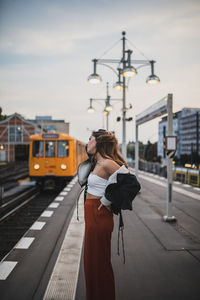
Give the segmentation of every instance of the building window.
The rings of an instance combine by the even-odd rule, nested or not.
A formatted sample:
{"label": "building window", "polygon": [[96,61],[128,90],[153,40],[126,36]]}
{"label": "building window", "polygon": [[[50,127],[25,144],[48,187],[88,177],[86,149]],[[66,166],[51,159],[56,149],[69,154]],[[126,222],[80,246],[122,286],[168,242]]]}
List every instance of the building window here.
{"label": "building window", "polygon": [[12,142],[23,142],[22,133],[22,126],[10,126],[9,129],[9,141]]}

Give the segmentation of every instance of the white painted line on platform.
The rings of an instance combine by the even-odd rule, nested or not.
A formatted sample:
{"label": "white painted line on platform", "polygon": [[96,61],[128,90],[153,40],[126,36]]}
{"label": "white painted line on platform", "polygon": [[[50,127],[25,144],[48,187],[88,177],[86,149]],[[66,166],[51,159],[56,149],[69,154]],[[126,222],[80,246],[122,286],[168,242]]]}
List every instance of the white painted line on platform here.
{"label": "white painted line on platform", "polygon": [[192,186],[187,184],[183,184],[184,187],[188,187],[191,188]]}
{"label": "white painted line on platform", "polygon": [[71,183],[67,185],[67,187],[72,188],[74,184]]}
{"label": "white painted line on platform", "polygon": [[192,198],[196,200],[199,200],[200,202],[200,194],[198,194],[188,191],[185,190],[177,187],[174,187],[173,190],[187,196]]}
{"label": "white painted line on platform", "polygon": [[60,196],[59,196],[55,198],[55,201],[63,201],[64,199],[64,197]]}
{"label": "white painted line on platform", "polygon": [[41,230],[44,226],[46,223],[47,222],[43,222],[37,221],[30,227],[30,230]]}
{"label": "white painted line on platform", "polygon": [[71,188],[66,187],[64,190],[65,191],[71,191]]}
{"label": "white painted line on platform", "polygon": [[34,240],[36,238],[28,237],[22,237],[19,242],[18,242],[14,248],[17,249],[28,249]]}
{"label": "white painted line on platform", "polygon": [[181,183],[182,182],[174,181],[174,183],[180,185]]}
{"label": "white painted line on platform", "polygon": [[166,183],[163,183],[156,180],[152,178],[146,177],[148,176],[140,175],[139,173],[139,177],[143,178],[143,179],[156,184],[161,186],[166,187]]}
{"label": "white painted line on platform", "polygon": [[84,230],[84,217],[83,208],[84,206],[83,193],[80,198],[79,213],[79,221],[76,220],[76,210],[75,210],[68,228],[58,257],[43,299],[44,300],[56,299],[59,300],[63,299],[74,300],[75,298],[79,272],[81,256],[83,242]]}
{"label": "white painted line on platform", "polygon": [[54,211],[47,210],[45,211],[41,214],[41,217],[51,217],[53,215]]}
{"label": "white painted line on platform", "polygon": [[200,188],[196,187],[193,187],[193,189],[199,191],[200,193]]}
{"label": "white painted line on platform", "polygon": [[[200,201],[200,195],[197,194],[186,190],[178,187],[173,186],[173,191],[177,192],[184,195]],[[146,177],[148,176],[140,175],[138,176],[142,178],[143,178],[143,179],[156,184],[162,186],[166,188],[167,186],[167,182],[165,183],[160,182],[152,178]]]}
{"label": "white painted line on platform", "polygon": [[17,262],[15,261],[2,261],[4,262],[0,262],[0,280],[6,280],[9,275],[17,264]]}
{"label": "white painted line on platform", "polygon": [[49,206],[49,208],[56,208],[61,204],[59,203],[51,203]]}
{"label": "white painted line on platform", "polygon": [[64,191],[59,194],[61,196],[65,196],[69,193]]}

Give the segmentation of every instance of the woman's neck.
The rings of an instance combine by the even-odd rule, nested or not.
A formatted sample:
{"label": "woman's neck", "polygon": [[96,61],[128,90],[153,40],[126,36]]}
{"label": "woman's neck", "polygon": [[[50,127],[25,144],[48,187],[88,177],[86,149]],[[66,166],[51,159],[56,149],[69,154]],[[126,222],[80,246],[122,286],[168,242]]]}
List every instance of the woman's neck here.
{"label": "woman's neck", "polygon": [[101,156],[101,154],[97,152],[96,154],[96,158],[97,162],[100,162],[106,159],[112,159],[108,156],[105,157]]}
{"label": "woman's neck", "polygon": [[104,158],[99,154],[101,153],[96,153],[96,156],[97,162],[102,161]]}

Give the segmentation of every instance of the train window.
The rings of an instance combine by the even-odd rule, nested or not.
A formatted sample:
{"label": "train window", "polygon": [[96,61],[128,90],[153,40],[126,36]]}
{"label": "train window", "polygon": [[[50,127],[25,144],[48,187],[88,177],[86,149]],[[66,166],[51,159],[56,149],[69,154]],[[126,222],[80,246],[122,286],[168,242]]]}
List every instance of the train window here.
{"label": "train window", "polygon": [[55,141],[45,141],[45,157],[55,157]]}
{"label": "train window", "polygon": [[61,157],[65,157],[69,156],[69,142],[67,141],[58,141],[58,150],[57,148],[58,155],[56,156]]}
{"label": "train window", "polygon": [[80,155],[81,153],[81,144],[78,143],[77,146],[77,154]]}
{"label": "train window", "polygon": [[33,157],[39,157],[37,158],[42,157],[43,157],[43,141],[33,141]]}

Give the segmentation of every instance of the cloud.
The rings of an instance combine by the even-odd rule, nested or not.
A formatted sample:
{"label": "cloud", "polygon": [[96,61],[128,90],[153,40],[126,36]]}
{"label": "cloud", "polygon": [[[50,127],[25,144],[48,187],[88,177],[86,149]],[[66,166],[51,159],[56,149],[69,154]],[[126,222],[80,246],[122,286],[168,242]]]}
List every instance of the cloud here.
{"label": "cloud", "polygon": [[192,39],[199,35],[198,30],[200,23],[198,15],[200,6],[195,1],[191,1],[189,5],[186,1],[179,2],[179,1],[163,3],[159,2],[159,6],[155,5],[158,1],[151,2],[142,1],[140,4],[126,0],[123,4],[118,0],[113,7],[110,1],[100,1],[98,8],[89,1],[82,2],[78,1],[76,7],[69,2],[59,1],[52,1],[36,2],[36,5],[32,4],[26,5],[22,12],[17,8],[18,14],[14,14],[14,9],[10,9],[12,14],[7,13],[2,24],[1,34],[0,38],[1,44],[0,50],[5,52],[12,53],[47,56],[65,54],[74,51],[78,44],[88,40],[96,40],[101,37],[108,38],[112,35],[126,29],[134,34],[139,42],[143,40],[142,44],[146,50],[146,45],[151,41],[155,41],[160,38],[173,40],[178,39]]}

